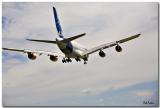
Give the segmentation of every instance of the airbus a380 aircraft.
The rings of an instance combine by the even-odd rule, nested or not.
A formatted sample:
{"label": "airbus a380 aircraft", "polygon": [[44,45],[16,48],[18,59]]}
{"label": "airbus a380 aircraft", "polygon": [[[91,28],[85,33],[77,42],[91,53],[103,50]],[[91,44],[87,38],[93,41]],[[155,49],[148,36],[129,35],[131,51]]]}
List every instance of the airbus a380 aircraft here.
{"label": "airbus a380 aircraft", "polygon": [[56,27],[59,36],[55,41],[49,40],[44,40],[30,39],[26,39],[30,41],[42,42],[47,43],[56,44],[61,51],[63,53],[57,53],[42,51],[27,50],[23,49],[9,48],[1,48],[4,50],[8,50],[12,51],[23,52],[27,54],[29,59],[34,60],[36,59],[37,55],[40,55],[45,54],[49,56],[51,61],[55,62],[57,61],[59,56],[63,56],[62,62],[64,63],[71,62],[73,61],[70,59],[75,59],[77,62],[83,60],[84,60],[84,64],[87,64],[88,59],[89,55],[95,52],[99,51],[99,56],[101,57],[105,57],[105,53],[101,50],[115,46],[115,50],[118,52],[121,52],[122,50],[122,48],[118,45],[120,44],[136,38],[140,36],[140,34],[137,34],[133,36],[131,36],[127,38],[116,41],[110,43],[102,44],[96,47],[89,49],[84,48],[82,47],[74,41],[72,40],[74,40],[81,37],[85,35],[87,33],[85,33],[71,37],[67,38],[66,39],[63,35],[62,30],[58,17],[55,7],[53,7],[53,11]]}

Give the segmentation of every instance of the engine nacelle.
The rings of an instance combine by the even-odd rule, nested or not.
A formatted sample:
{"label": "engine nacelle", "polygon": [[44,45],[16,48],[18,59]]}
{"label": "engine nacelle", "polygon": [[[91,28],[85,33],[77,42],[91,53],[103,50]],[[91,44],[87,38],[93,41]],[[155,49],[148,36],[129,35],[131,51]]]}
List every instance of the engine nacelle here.
{"label": "engine nacelle", "polygon": [[118,45],[115,47],[115,49],[117,52],[121,52],[122,51],[122,47]]}
{"label": "engine nacelle", "polygon": [[100,58],[101,57],[105,57],[107,55],[101,50],[99,53]]}
{"label": "engine nacelle", "polygon": [[37,58],[36,54],[32,53],[26,53],[28,54],[28,58],[32,60],[35,60]]}
{"label": "engine nacelle", "polygon": [[58,57],[56,56],[50,55],[50,60],[54,62],[56,62],[58,59]]}

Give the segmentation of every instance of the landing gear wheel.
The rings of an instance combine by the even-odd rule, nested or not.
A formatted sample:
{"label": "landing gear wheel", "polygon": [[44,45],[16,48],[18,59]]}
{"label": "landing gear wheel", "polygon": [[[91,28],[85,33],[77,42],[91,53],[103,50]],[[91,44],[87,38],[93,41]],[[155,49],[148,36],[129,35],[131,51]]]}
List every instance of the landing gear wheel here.
{"label": "landing gear wheel", "polygon": [[67,62],[71,62],[73,61],[69,58],[67,58],[66,60]]}
{"label": "landing gear wheel", "polygon": [[80,58],[76,58],[74,59],[78,62],[82,60]]}
{"label": "landing gear wheel", "polygon": [[64,57],[62,60],[62,63],[66,63],[66,59]]}
{"label": "landing gear wheel", "polygon": [[86,60],[85,62],[84,60],[84,64],[87,64]]}
{"label": "landing gear wheel", "polygon": [[63,58],[62,63],[66,63],[66,59],[65,61]]}

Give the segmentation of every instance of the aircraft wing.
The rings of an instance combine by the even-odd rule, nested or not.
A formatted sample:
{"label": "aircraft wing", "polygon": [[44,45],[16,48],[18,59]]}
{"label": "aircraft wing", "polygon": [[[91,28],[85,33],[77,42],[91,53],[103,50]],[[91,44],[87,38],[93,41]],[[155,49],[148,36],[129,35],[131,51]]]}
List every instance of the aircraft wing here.
{"label": "aircraft wing", "polygon": [[52,52],[39,50],[35,50],[23,49],[9,48],[1,48],[4,50],[14,51],[18,52],[29,53],[33,53],[41,55],[44,54],[50,56],[50,55],[57,56],[64,56],[62,57],[66,56],[62,53],[58,52]]}
{"label": "aircraft wing", "polygon": [[136,35],[128,37],[128,38],[123,39],[116,41],[104,44],[98,46],[88,50],[82,54],[82,56],[91,54],[99,50],[101,50],[112,47],[118,44],[126,42],[133,39],[137,38],[142,34],[136,34]]}

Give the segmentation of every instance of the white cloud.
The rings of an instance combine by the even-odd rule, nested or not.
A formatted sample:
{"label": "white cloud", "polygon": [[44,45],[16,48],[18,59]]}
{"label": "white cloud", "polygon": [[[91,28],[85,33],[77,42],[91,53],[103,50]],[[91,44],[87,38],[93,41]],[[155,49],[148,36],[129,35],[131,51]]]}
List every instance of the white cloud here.
{"label": "white cloud", "polygon": [[89,94],[93,91],[92,90],[91,88],[85,88],[87,89],[83,89],[82,92],[82,93]]}

